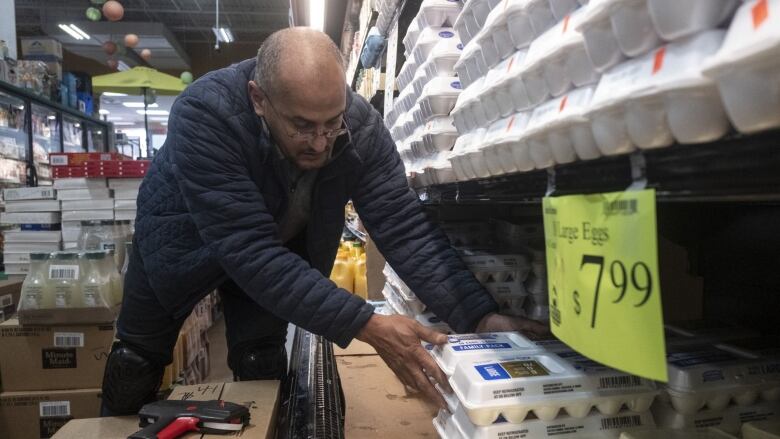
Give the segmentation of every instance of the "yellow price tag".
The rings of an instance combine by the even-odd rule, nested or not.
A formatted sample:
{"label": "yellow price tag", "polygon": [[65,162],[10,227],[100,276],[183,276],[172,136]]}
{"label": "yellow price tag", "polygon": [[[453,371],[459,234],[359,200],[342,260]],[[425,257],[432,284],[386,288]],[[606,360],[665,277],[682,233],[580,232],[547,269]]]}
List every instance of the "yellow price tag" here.
{"label": "yellow price tag", "polygon": [[543,204],[550,305],[550,321],[553,333],[576,350],[594,360],[616,369],[654,380],[667,381],[666,356],[658,268],[655,191],[643,190],[603,194],[551,197],[545,198]]}

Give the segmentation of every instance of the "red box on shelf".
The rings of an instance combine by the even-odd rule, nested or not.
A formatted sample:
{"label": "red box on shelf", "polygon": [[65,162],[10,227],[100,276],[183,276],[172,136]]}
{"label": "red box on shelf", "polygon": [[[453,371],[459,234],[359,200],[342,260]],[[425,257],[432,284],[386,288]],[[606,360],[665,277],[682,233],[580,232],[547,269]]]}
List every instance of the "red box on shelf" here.
{"label": "red box on shelf", "polygon": [[124,156],[117,153],[104,153],[95,152],[91,153],[49,153],[49,161],[52,166],[78,166],[90,161],[111,160],[118,161],[128,159]]}

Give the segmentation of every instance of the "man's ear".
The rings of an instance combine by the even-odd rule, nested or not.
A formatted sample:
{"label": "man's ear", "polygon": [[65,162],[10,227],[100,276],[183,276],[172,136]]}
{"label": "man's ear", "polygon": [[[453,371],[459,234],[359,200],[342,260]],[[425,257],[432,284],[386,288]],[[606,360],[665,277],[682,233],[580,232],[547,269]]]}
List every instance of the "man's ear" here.
{"label": "man's ear", "polygon": [[248,81],[248,92],[255,112],[258,116],[263,117],[265,113],[264,103],[266,98],[265,94],[261,88],[253,81]]}

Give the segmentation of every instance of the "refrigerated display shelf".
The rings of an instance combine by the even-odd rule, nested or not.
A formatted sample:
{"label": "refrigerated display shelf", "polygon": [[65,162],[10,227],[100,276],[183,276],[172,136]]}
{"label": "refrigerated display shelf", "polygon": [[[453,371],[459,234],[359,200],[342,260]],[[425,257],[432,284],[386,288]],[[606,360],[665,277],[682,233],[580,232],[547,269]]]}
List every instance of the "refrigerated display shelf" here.
{"label": "refrigerated display shelf", "polygon": [[633,184],[656,189],[658,201],[740,201],[747,202],[780,201],[780,130],[773,130],[753,135],[734,134],[715,142],[695,145],[674,145],[663,149],[638,151],[628,155],[607,157],[557,166],[549,169],[432,186],[416,190],[420,198],[425,204],[539,203],[546,194],[558,195],[595,193],[624,190]]}

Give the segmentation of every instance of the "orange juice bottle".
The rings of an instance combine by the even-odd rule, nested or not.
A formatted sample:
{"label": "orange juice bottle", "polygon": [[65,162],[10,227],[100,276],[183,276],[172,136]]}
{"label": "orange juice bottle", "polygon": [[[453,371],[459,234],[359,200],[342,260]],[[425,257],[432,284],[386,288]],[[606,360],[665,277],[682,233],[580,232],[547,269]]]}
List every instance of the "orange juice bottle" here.
{"label": "orange juice bottle", "polygon": [[354,292],[354,263],[346,252],[342,253],[340,252],[335,261],[329,278],[340,287],[350,292]]}
{"label": "orange juice bottle", "polygon": [[354,277],[354,293],[362,298],[367,299],[367,287],[366,264],[366,256],[364,252],[357,260],[355,264]]}

